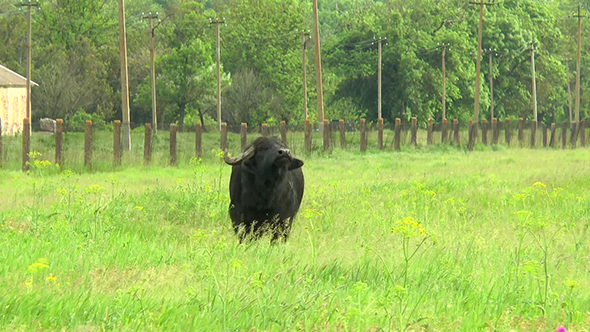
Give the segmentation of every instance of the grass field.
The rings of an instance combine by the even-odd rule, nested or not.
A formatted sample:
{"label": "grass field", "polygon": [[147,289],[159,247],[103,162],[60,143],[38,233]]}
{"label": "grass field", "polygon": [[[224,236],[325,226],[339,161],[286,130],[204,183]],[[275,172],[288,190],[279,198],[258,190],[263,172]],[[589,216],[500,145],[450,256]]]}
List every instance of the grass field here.
{"label": "grass field", "polygon": [[[107,165],[85,173],[79,165],[62,172],[38,162],[27,175],[17,170],[18,166],[0,172],[0,330],[235,331],[553,331],[562,324],[570,331],[589,331],[590,321],[590,191],[590,155],[587,150],[497,149],[469,153],[451,148],[408,149],[404,152],[359,152],[336,150],[325,154],[297,155],[305,161],[306,190],[302,206],[287,244],[270,245],[267,240],[238,245],[227,213],[229,168],[207,148],[202,163],[187,156],[178,168],[162,167],[166,161],[156,161],[154,167],[129,167],[113,170]],[[166,158],[165,151],[153,158]]]}

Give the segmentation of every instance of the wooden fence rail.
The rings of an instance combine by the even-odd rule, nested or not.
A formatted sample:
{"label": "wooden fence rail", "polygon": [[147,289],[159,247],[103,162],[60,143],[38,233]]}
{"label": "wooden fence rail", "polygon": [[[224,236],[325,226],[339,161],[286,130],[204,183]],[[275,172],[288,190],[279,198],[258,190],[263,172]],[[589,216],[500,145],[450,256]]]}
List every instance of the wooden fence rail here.
{"label": "wooden fence rail", "polygon": [[247,147],[247,123],[241,123],[240,139],[241,143],[241,152],[245,152]]}
{"label": "wooden fence rail", "polygon": [[[430,146],[433,144],[433,119],[431,118],[429,118],[427,126],[427,145]],[[417,143],[415,137],[413,137],[414,139],[413,145],[417,145]],[[417,128],[416,131],[417,132]],[[417,133],[416,134],[417,137]]]}
{"label": "wooden fence rail", "polygon": [[115,120],[114,123],[113,144],[114,161],[113,162],[114,166],[120,166],[122,162],[122,151],[121,130],[121,121],[119,120]]}
{"label": "wooden fence rail", "polygon": [[[578,124],[563,121],[559,134],[555,122],[548,126],[535,121],[525,122],[523,118],[518,118],[517,128],[519,147],[539,148],[541,144],[537,139],[538,129],[542,131],[542,146],[554,148],[561,141],[561,148],[575,148],[578,139],[582,147],[586,147],[585,123],[582,119]],[[399,151],[410,146],[421,146],[419,139],[425,139],[419,133],[425,133],[427,146],[448,142],[461,147],[460,135],[465,135],[465,130],[461,133],[458,119],[453,119],[452,124],[453,139],[444,133],[447,121],[443,121],[437,129],[441,131],[440,141],[434,142],[434,120],[429,118],[425,128],[419,126],[416,116],[405,126],[400,118],[396,118],[393,128],[393,146],[388,149]],[[342,120],[335,122],[324,120],[324,133],[321,138],[323,144],[314,147],[319,150],[331,150],[337,147],[338,135],[340,139],[340,148],[344,149],[351,143],[346,141],[346,131],[355,129]],[[365,119],[360,119],[360,151],[364,152],[368,149],[369,135],[373,132],[372,148],[385,149],[385,132],[383,119],[379,119],[376,125],[369,127]],[[497,119],[493,118],[490,127],[485,119],[481,121],[482,130],[481,144],[499,144],[500,126]],[[31,138],[29,119],[23,119],[22,146],[22,170],[27,171],[30,166]],[[91,121],[86,121],[84,139],[84,168],[93,169],[93,125]],[[153,163],[153,151],[156,141],[150,123],[145,124],[143,151],[143,162],[147,167]],[[64,121],[57,118],[55,132],[55,163],[63,167],[64,161]],[[121,136],[121,121],[115,121],[113,125],[113,166],[120,166],[122,157]],[[178,164],[177,148],[178,150],[177,128],[176,124],[170,124],[169,164],[173,166]],[[281,121],[276,132],[285,146],[293,145],[293,151],[297,151],[298,145],[296,141],[288,143],[288,128],[286,122]],[[476,132],[477,128],[476,123],[469,121],[467,132],[467,149],[472,151],[477,143]],[[203,138],[203,126],[198,122],[195,132],[195,155],[202,158]],[[222,150],[229,149],[228,142],[229,131],[235,132],[236,127],[231,131],[226,123],[222,123],[219,135],[219,145]],[[305,121],[304,151],[312,151],[312,128],[310,120]],[[248,136],[246,123],[242,123],[239,130],[240,140],[240,149],[243,153],[246,147]],[[504,144],[510,145],[511,133],[510,120],[505,118],[504,135]],[[2,149],[3,137],[0,135],[0,167],[5,167],[6,163]],[[270,135],[271,129],[267,124],[261,124],[259,133],[264,136]],[[334,135],[334,142],[331,130],[338,130],[339,134]],[[488,138],[488,130],[492,132]],[[525,127],[527,135],[525,140]]]}
{"label": "wooden fence rail", "polygon": [[448,123],[447,119],[443,119],[442,127],[441,138],[441,143],[445,144],[448,138],[448,136],[447,129]]}
{"label": "wooden fence rail", "polygon": [[329,150],[330,148],[330,129],[329,122],[328,120],[324,120],[323,125],[323,149],[325,150]]}
{"label": "wooden fence rail", "polygon": [[171,166],[175,166],[177,161],[177,125],[175,124],[171,124],[170,127],[170,164]]}
{"label": "wooden fence rail", "polygon": [[531,149],[534,149],[535,147],[535,139],[537,135],[537,121],[533,120],[532,122],[531,120]]}
{"label": "wooden fence rail", "polygon": [[379,150],[383,150],[384,146],[383,141],[383,134],[384,130],[383,123],[383,118],[379,118],[378,121],[378,148]]}
{"label": "wooden fence rail", "polygon": [[395,124],[394,143],[394,149],[397,151],[401,150],[401,120],[400,118],[396,118],[395,120]]}
{"label": "wooden fence rail", "polygon": [[364,118],[361,118],[360,121],[360,150],[361,152],[365,152],[367,148],[366,129],[366,122]]}
{"label": "wooden fence rail", "polygon": [[57,119],[56,122],[55,143],[55,163],[59,165],[61,167],[63,167],[63,123],[64,125],[63,119]]}
{"label": "wooden fence rail", "polygon": [[85,125],[85,134],[84,155],[84,165],[88,170],[92,169],[92,121],[90,120],[86,120]]}
{"label": "wooden fence rail", "polygon": [[[417,131],[418,133],[417,118],[415,117],[414,116],[411,120],[411,145],[417,146]],[[431,141],[431,137],[429,135],[429,142]],[[431,122],[429,118],[429,125],[431,125]],[[430,144],[431,143],[427,144],[430,145]],[[429,132],[430,134],[430,129]]]}
{"label": "wooden fence rail", "polygon": [[499,127],[498,123],[497,118],[493,118],[492,121],[492,144],[497,145],[499,140]]}
{"label": "wooden fence rail", "polygon": [[345,128],[345,124],[343,119],[339,120],[340,138],[340,144],[342,149],[345,149],[346,147],[346,141]]}
{"label": "wooden fence rail", "polygon": [[144,138],[144,165],[148,166],[151,162],[152,150],[152,128],[150,123],[146,123],[145,125]]}
{"label": "wooden fence rail", "polygon": [[196,132],[195,149],[195,153],[197,158],[202,158],[202,133],[203,127],[201,122],[196,123]]}

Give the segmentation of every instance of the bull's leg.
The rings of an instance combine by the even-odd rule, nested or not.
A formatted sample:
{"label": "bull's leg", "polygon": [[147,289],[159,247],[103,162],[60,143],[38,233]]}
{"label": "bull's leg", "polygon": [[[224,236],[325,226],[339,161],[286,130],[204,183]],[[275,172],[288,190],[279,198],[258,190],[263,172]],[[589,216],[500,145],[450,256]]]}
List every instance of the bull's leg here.
{"label": "bull's leg", "polygon": [[292,218],[288,218],[282,220],[277,223],[273,229],[273,235],[271,241],[273,243],[274,243],[281,238],[282,242],[286,242],[291,230]]}
{"label": "bull's leg", "polygon": [[285,220],[284,220],[282,236],[283,237],[283,241],[286,242],[287,239],[290,234],[293,218],[292,217]]}
{"label": "bull's leg", "polygon": [[234,223],[233,226],[235,233],[238,237],[239,241],[239,243],[244,243],[247,239],[252,238],[252,226],[251,224],[243,223]]}

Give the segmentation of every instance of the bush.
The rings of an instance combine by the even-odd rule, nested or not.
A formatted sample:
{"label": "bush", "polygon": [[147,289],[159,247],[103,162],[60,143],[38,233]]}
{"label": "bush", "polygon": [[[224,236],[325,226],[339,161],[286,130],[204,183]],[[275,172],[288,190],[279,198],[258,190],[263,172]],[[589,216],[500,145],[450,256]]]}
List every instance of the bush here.
{"label": "bush", "polygon": [[89,114],[83,111],[77,111],[69,120],[67,124],[67,131],[74,132],[85,132],[85,124],[86,120],[91,120],[93,124],[93,130],[100,130],[105,128],[105,120],[97,114]]}

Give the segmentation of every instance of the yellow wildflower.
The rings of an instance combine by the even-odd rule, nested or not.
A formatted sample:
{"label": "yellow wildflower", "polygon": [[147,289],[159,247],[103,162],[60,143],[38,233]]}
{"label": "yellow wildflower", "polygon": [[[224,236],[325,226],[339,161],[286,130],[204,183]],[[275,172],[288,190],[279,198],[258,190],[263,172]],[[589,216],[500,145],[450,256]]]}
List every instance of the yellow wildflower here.
{"label": "yellow wildflower", "polygon": [[419,235],[427,238],[427,234],[424,228],[420,223],[416,221],[411,217],[407,217],[402,220],[395,223],[391,230],[391,233],[395,233],[399,234],[403,237],[407,238],[411,238]]}
{"label": "yellow wildflower", "polygon": [[32,274],[36,274],[41,271],[49,267],[47,259],[43,258],[40,258],[38,261],[29,266],[29,272]]}
{"label": "yellow wildflower", "polygon": [[85,189],[85,193],[88,194],[99,194],[104,192],[105,190],[105,188],[99,185],[95,184],[89,186]]}

